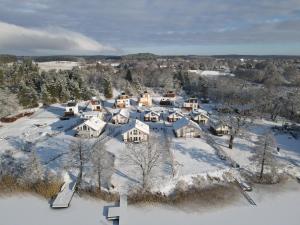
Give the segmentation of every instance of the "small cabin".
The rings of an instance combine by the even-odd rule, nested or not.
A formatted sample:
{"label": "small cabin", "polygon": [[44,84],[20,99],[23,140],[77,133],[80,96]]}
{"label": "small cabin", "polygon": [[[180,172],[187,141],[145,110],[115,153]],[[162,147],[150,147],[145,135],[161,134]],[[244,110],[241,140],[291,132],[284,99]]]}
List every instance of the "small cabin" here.
{"label": "small cabin", "polygon": [[138,100],[138,106],[143,107],[141,106],[151,107],[152,105],[152,98],[150,94],[146,91],[142,94],[141,94]]}
{"label": "small cabin", "polygon": [[120,95],[119,95],[115,102],[115,107],[120,108],[126,108],[130,107],[130,99],[128,95],[127,96],[124,92]]}
{"label": "small cabin", "polygon": [[209,121],[210,127],[210,129],[213,134],[220,136],[229,134],[230,130],[230,128],[226,123],[222,121],[211,120]]}
{"label": "small cabin", "polygon": [[77,135],[83,137],[88,138],[92,138],[100,136],[100,134],[104,131],[106,124],[105,122],[100,119],[96,118],[92,118],[88,120],[76,127]]}
{"label": "small cabin", "polygon": [[70,101],[68,101],[66,105],[64,115],[67,116],[74,116],[79,113],[78,104],[76,101],[72,100]]}
{"label": "small cabin", "polygon": [[120,111],[116,113],[112,116],[112,120],[111,120],[113,124],[127,124],[129,121],[130,116],[130,112],[126,109],[121,109]]}
{"label": "small cabin", "polygon": [[199,110],[195,110],[190,113],[190,116],[193,121],[199,124],[204,125],[208,123],[209,118],[208,113],[204,110],[203,110],[197,109]]}
{"label": "small cabin", "polygon": [[184,117],[174,123],[173,125],[173,129],[176,136],[177,137],[192,138],[196,137],[200,137],[202,131],[198,124],[193,121],[188,119]]}
{"label": "small cabin", "polygon": [[127,125],[124,130],[122,134],[122,135],[124,142],[134,142],[136,143],[145,142],[149,140],[150,130],[148,125],[139,120],[135,120],[135,121]]}
{"label": "small cabin", "polygon": [[100,111],[102,110],[102,106],[101,101],[96,99],[97,98],[92,98],[92,100],[90,100],[88,105],[87,108],[88,109],[92,111]]}
{"label": "small cabin", "polygon": [[190,98],[183,103],[183,108],[190,111],[195,110],[197,110],[199,107],[198,99],[196,98]]}
{"label": "small cabin", "polygon": [[144,115],[144,121],[147,121],[156,122],[160,121],[160,113],[152,111],[146,111]]}

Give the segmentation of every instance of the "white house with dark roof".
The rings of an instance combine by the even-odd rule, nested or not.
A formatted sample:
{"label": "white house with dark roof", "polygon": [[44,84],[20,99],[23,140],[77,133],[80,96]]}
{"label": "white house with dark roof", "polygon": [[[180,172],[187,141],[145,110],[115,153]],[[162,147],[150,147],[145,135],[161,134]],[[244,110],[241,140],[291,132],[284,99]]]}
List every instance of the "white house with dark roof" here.
{"label": "white house with dark roof", "polygon": [[111,120],[113,124],[124,124],[128,123],[130,118],[130,114],[129,110],[125,109],[120,109],[119,112],[115,113],[112,117],[112,120]]}
{"label": "white house with dark roof", "polygon": [[75,128],[79,136],[84,137],[90,138],[97,137],[104,131],[106,124],[105,122],[98,118],[92,118],[88,120],[87,120]]}
{"label": "white house with dark roof", "polygon": [[200,124],[204,125],[208,123],[209,117],[207,111],[200,109],[196,109],[198,110],[193,110],[190,114],[191,119],[197,123]]}
{"label": "white house with dark roof", "polygon": [[150,132],[149,125],[146,124],[139,120],[135,120],[135,121],[127,125],[124,129],[122,135],[124,142],[138,142],[136,143],[148,141],[149,139]]}
{"label": "white house with dark roof", "polygon": [[66,105],[64,115],[67,116],[73,116],[79,113],[78,104],[76,101],[72,100],[70,101],[68,101]]}
{"label": "white house with dark roof", "polygon": [[144,121],[158,122],[160,119],[160,114],[159,112],[151,111],[146,111],[144,114]]}
{"label": "white house with dark roof", "polygon": [[173,125],[173,129],[176,136],[177,137],[200,137],[201,135],[202,130],[197,123],[187,118],[184,117],[174,123]]}

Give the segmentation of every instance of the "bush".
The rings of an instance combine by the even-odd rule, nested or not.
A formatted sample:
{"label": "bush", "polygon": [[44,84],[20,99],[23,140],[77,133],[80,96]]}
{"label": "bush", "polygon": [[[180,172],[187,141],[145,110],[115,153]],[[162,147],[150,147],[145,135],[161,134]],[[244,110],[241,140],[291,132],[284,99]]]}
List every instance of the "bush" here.
{"label": "bush", "polygon": [[5,193],[3,194],[18,192],[25,192],[34,193],[42,196],[48,199],[51,198],[55,197],[60,190],[61,187],[63,183],[59,180],[46,181],[40,180],[33,184],[30,184],[23,181],[21,182],[16,178],[12,176],[6,175],[1,178],[0,183],[0,193]]}
{"label": "bush", "polygon": [[158,192],[152,193],[154,192],[144,191],[144,192],[137,190],[128,195],[128,200],[129,204],[144,203],[165,203],[173,205],[176,204],[188,201],[193,201],[195,200],[203,205],[218,204],[233,200],[238,196],[239,191],[237,191],[237,187],[233,184],[215,184],[210,186],[202,187],[188,187],[182,183],[177,185],[173,193],[168,196],[162,193]]}

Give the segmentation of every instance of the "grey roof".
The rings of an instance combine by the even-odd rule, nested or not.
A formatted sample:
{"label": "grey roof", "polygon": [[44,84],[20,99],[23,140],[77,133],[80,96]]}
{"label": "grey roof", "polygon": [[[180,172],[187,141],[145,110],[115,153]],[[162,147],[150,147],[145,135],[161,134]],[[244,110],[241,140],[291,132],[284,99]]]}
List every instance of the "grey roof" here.
{"label": "grey roof", "polygon": [[142,121],[135,119],[137,120],[133,120],[135,121],[131,123],[126,126],[123,132],[124,133],[125,133],[134,128],[135,128],[143,132],[143,133],[150,134],[149,124],[148,126],[147,124],[142,122]]}
{"label": "grey roof", "polygon": [[178,120],[173,124],[173,128],[176,130],[177,130],[188,125],[191,126],[195,127],[197,129],[202,130],[199,126],[198,124],[191,120],[185,117],[182,117],[182,118]]}

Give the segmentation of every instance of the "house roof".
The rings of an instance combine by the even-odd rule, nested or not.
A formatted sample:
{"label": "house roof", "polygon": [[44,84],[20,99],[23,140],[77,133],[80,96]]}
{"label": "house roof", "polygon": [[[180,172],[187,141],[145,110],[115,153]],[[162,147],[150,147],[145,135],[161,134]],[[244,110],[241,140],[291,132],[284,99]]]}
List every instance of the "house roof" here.
{"label": "house roof", "polygon": [[196,98],[190,98],[186,100],[185,99],[185,103],[198,103],[198,99]]}
{"label": "house roof", "polygon": [[195,127],[195,128],[200,130],[201,132],[201,129],[198,124],[193,121],[188,119],[185,117],[182,118],[174,123],[173,126],[174,129],[177,130],[188,125],[191,126]]}
{"label": "house roof", "polygon": [[142,121],[135,119],[137,120],[133,120],[135,121],[127,125],[123,133],[125,133],[129,131],[134,128],[135,128],[149,135],[150,133],[149,125],[146,125],[148,124],[142,122]]}
{"label": "house roof", "polygon": [[84,124],[89,127],[96,131],[103,129],[106,124],[105,122],[98,118],[94,118],[94,117],[84,122],[83,124],[79,125],[80,126],[84,125]]}
{"label": "house roof", "polygon": [[210,119],[210,122],[209,123],[211,127],[216,128],[220,127],[221,126],[229,126],[223,121],[214,119]]}
{"label": "house roof", "polygon": [[208,118],[209,118],[208,113],[208,112],[202,109],[196,109],[198,110],[194,110],[189,114],[193,117],[198,116],[198,115],[202,115]]}
{"label": "house roof", "polygon": [[151,111],[146,111],[145,114],[145,116],[149,114],[154,114],[158,116],[160,116],[160,113],[159,112]]}
{"label": "house roof", "polygon": [[119,114],[127,118],[131,117],[130,116],[130,112],[126,109],[120,109],[120,111],[116,114]]}
{"label": "house roof", "polygon": [[75,101],[68,101],[67,104],[68,107],[75,107],[77,104],[77,102]]}
{"label": "house roof", "polygon": [[90,104],[93,105],[101,105],[101,101],[100,100],[96,100],[92,99],[94,100],[90,100]]}
{"label": "house roof", "polygon": [[169,117],[172,115],[176,114],[181,117],[185,117],[184,116],[182,113],[176,111],[172,112],[169,112],[168,118]]}
{"label": "house roof", "polygon": [[97,116],[102,112],[96,111],[84,111],[86,112],[82,112],[82,116]]}

